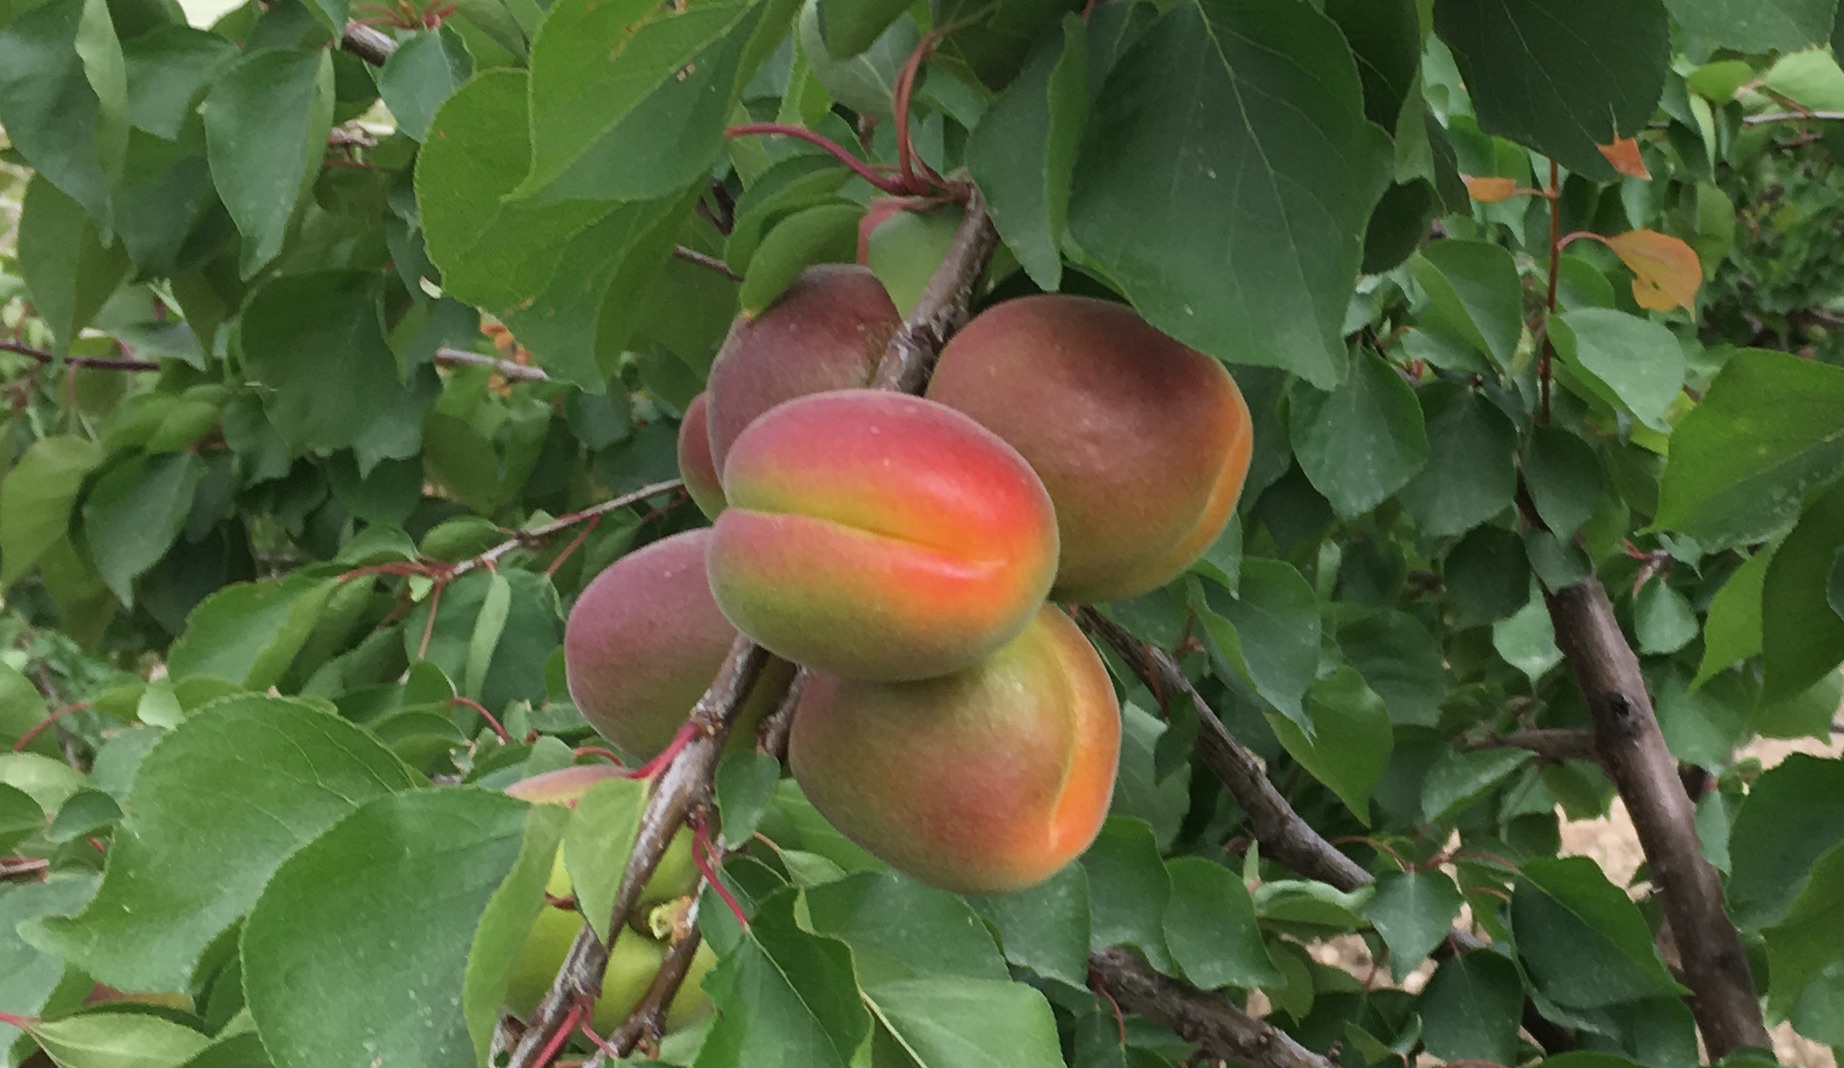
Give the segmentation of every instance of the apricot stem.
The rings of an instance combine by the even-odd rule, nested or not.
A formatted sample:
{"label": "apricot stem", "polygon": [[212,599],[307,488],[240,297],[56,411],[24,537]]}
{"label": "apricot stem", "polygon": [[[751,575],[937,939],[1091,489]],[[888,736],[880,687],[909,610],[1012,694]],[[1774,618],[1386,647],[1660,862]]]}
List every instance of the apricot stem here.
{"label": "apricot stem", "polygon": [[472,709],[485,719],[503,744],[511,745],[512,741],[508,733],[498,718],[478,701],[457,694],[451,700],[451,707],[458,705]]}

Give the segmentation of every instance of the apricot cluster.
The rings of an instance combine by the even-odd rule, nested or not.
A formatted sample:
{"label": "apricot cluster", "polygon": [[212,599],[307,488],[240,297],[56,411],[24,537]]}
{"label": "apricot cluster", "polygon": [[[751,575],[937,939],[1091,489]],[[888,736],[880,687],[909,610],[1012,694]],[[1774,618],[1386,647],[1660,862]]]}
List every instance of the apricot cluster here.
{"label": "apricot cluster", "polygon": [[761,316],[736,322],[680,431],[680,465],[694,498],[715,523],[709,531],[670,538],[619,562],[590,586],[572,613],[566,645],[571,691],[591,724],[639,756],[662,746],[714,675],[738,631],[786,661],[809,669],[788,740],[790,769],[811,801],[840,831],[889,864],[925,882],[962,893],[1021,890],[1050,876],[1090,845],[1109,806],[1119,748],[1119,709],[1106,669],[1079,630],[1046,600],[1094,601],[1133,596],[1169,583],[1211,546],[1233,512],[1251,454],[1248,409],[1223,366],[1163,335],[1121,304],[1057,295],[1008,300],[977,317],[946,346],[926,398],[865,389],[900,319],[880,283],[862,267],[814,267]]}

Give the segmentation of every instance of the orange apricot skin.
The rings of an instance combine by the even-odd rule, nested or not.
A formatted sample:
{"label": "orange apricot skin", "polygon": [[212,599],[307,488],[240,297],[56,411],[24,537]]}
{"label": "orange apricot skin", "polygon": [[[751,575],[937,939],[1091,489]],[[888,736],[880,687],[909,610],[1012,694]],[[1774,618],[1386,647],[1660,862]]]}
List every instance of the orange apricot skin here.
{"label": "orange apricot skin", "polygon": [[714,678],[735,639],[737,632],[717,607],[706,578],[705,559],[711,531],[702,528],[668,537],[618,559],[586,586],[567,619],[564,643],[566,678],[573,701],[595,730],[633,758],[648,759],[665,749]]}
{"label": "orange apricot skin", "polygon": [[708,429],[712,459],[721,473],[734,440],[757,418],[780,403],[813,393],[867,386],[901,318],[879,280],[866,267],[829,264],[808,267],[771,306],[753,319],[737,318],[714,361],[708,380]]}
{"label": "orange apricot skin", "polygon": [[1018,298],[983,311],[945,346],[926,395],[970,415],[1014,446],[1032,464],[1056,502],[1063,554],[1052,598],[1068,602],[1100,602],[1135,596],[1168,583],[1207,551],[1235,511],[1253,447],[1249,413],[1240,391],[1222,364],[1157,331],[1128,306],[1090,298],[1054,294]]}
{"label": "orange apricot skin", "polygon": [[963,894],[1003,893],[1028,888],[1048,878],[1088,848],[1108,813],[1120,748],[1119,708],[1106,668],[1074,624],[1055,607],[1045,606],[1021,636],[975,666],[954,675],[914,682],[874,684],[812,672],[796,710],[789,741],[793,775],[811,802],[842,834],[898,870],[936,887]]}
{"label": "orange apricot skin", "polygon": [[678,464],[682,480],[694,503],[707,518],[714,519],[725,507],[726,501],[719,474],[711,453],[708,425],[708,393],[700,393],[690,403],[680,424],[678,438]]}
{"label": "orange apricot skin", "polygon": [[847,677],[889,680],[926,678],[963,669],[1019,634],[1040,606],[1056,570],[1057,544],[1054,511],[1040,482],[1016,451],[965,416],[922,398],[873,390],[842,390],[791,400],[758,419],[737,441],[723,470],[730,504],[713,526],[708,561],[711,587],[718,605],[740,631],[780,657]]}

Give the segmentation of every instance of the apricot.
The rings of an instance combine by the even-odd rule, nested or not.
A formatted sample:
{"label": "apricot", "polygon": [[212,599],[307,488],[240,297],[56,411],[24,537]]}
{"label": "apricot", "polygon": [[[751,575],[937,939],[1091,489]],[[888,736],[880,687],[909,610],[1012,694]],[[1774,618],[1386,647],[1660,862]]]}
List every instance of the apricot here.
{"label": "apricot", "polygon": [[880,358],[902,320],[884,288],[867,267],[829,264],[808,267],[771,306],[753,319],[736,319],[710,370],[707,389],[710,447],[716,470],[722,472],[732,443],[755,419],[780,403],[813,393],[870,385]]}
{"label": "apricot", "polygon": [[790,765],[807,798],[839,831],[873,855],[922,882],[957,893],[1002,893],[1027,888],[1050,877],[1091,845],[1109,808],[1120,745],[1119,708],[1106,668],[1076,626],[1056,608],[1045,606],[1020,636],[970,669],[940,678],[894,683],[855,681],[813,672],[797,706],[790,734]]}
{"label": "apricot", "polygon": [[870,390],[840,390],[792,400],[763,415],[737,439],[723,471],[730,505],[713,526],[708,557],[710,583],[718,606],[738,629],[776,655],[841,676],[883,680],[921,679],[964,669],[1016,636],[1037,612],[1056,570],[1057,538],[1054,512],[1042,484],[1014,449],[964,415],[920,397]]}
{"label": "apricot", "polygon": [[668,537],[622,557],[595,577],[583,591],[568,617],[564,639],[566,678],[571,697],[590,724],[604,737],[635,758],[648,759],[665,749],[717,674],[737,634],[714,601],[706,578],[705,561],[711,532],[705,528]]}
{"label": "apricot", "polygon": [[[549,988],[570,947],[586,921],[577,910],[548,904],[539,912],[515,962],[506,999],[507,1008],[526,1018]],[[615,938],[591,1022],[600,1033],[616,1029],[637,1006],[667,954],[667,944],[637,930],[622,929]],[[644,795],[646,787],[638,781],[619,779],[617,769],[604,765],[570,767],[528,778],[506,788],[506,793],[532,803],[572,804],[592,787],[614,778]],[[696,889],[699,874],[692,859],[690,833],[682,829],[674,838],[640,898],[643,907],[682,897]],[[709,1009],[709,1001],[698,985],[716,960],[707,947],[700,947],[686,981],[668,1008],[668,1029],[690,1022]],[[560,902],[572,898],[574,889],[559,848],[545,892]]]}
{"label": "apricot", "polygon": [[722,511],[726,503],[719,475],[711,453],[708,425],[708,393],[700,393],[690,403],[680,424],[678,438],[678,464],[682,480],[693,501],[706,517],[713,519]]}
{"label": "apricot", "polygon": [[1240,391],[1222,364],[1159,332],[1125,305],[1080,296],[1038,295],[1003,302],[977,316],[945,346],[926,396],[964,412],[1011,444],[1032,464],[1054,500],[1063,549],[1052,598],[1068,602],[1099,602],[1134,596],[1170,583],[1209,548],[1227,524],[1240,495],[1252,449],[1251,417]]}

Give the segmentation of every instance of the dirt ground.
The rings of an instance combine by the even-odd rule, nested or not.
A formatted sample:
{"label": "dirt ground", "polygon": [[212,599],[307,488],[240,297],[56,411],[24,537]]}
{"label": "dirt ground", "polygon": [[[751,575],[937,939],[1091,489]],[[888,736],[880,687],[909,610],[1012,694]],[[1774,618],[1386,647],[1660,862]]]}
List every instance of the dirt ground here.
{"label": "dirt ground", "polygon": [[[1605,819],[1564,824],[1562,832],[1564,854],[1588,856],[1597,861],[1615,884],[1626,885],[1641,862],[1642,856],[1631,820],[1624,807],[1616,800],[1613,810]],[[1839,1068],[1828,1048],[1798,1036],[1785,1024],[1774,1030],[1776,1053],[1783,1064],[1797,1068]],[[1773,767],[1794,751],[1836,756],[1844,751],[1844,740],[1834,736],[1830,747],[1809,739],[1795,742],[1764,740],[1743,751],[1743,755],[1757,757],[1765,767]]]}

